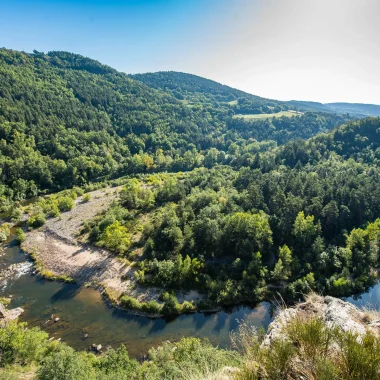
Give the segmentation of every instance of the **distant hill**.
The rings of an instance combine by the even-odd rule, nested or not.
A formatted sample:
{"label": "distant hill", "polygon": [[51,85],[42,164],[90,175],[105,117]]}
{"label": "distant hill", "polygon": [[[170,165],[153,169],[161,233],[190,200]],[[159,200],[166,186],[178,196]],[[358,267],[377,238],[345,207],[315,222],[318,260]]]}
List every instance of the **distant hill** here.
{"label": "distant hill", "polygon": [[292,105],[290,106],[301,108],[308,111],[331,112],[331,109],[324,104],[318,102],[306,101],[302,101],[292,100],[287,102],[287,104]]}
{"label": "distant hill", "polygon": [[338,113],[348,113],[354,116],[380,116],[380,105],[371,104],[351,103],[327,103],[323,104],[331,110]]}
{"label": "distant hill", "polygon": [[282,111],[294,110],[304,112],[319,112],[330,113],[335,112],[321,103],[302,101],[292,101],[288,102],[265,98],[242,91],[196,75],[180,72],[169,71],[165,72],[156,72],[130,75],[130,77],[141,82],[153,88],[164,91],[169,93],[178,99],[192,105],[201,104],[224,109],[223,112],[227,112],[232,110],[234,114],[248,115],[253,114],[270,114]]}
{"label": "distant hill", "polygon": [[154,88],[172,92],[178,98],[182,98],[191,93],[196,93],[209,94],[213,96],[215,100],[219,101],[230,102],[242,97],[259,100],[268,100],[219,83],[199,76],[181,72],[169,71],[167,72],[157,72],[140,74],[130,75],[133,79],[138,80]]}
{"label": "distant hill", "polygon": [[326,112],[330,113],[332,112],[340,114],[349,114],[352,116],[357,117],[380,116],[380,105],[371,104],[351,103],[338,102],[334,103],[323,103],[308,101],[300,101],[292,100],[286,103],[289,105],[311,111],[318,112]]}

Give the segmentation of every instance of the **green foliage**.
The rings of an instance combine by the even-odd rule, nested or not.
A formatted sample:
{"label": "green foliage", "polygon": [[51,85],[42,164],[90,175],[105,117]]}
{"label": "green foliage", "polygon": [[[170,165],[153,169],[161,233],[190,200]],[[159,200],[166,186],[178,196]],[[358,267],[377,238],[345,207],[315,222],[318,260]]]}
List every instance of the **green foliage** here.
{"label": "green foliage", "polygon": [[128,378],[132,379],[137,377],[136,375],[139,368],[139,365],[137,361],[129,358],[128,352],[125,346],[121,345],[117,350],[110,350],[96,362],[95,361],[95,366],[102,375],[103,376],[112,376],[112,378]]}
{"label": "green foliage", "polygon": [[23,228],[17,228],[16,233],[16,239],[18,243],[19,244],[20,244],[26,240],[26,236],[22,229]]}
{"label": "green foliage", "polygon": [[251,256],[253,252],[257,251],[266,252],[272,241],[272,232],[270,228],[268,217],[264,212],[259,212],[261,213],[251,215],[247,213],[243,213],[239,212],[230,216],[227,221],[223,236],[226,251],[231,250],[237,256]]}
{"label": "green foliage", "polygon": [[8,223],[2,223],[4,224],[0,225],[0,242],[6,241],[10,234],[10,229]]}
{"label": "green foliage", "polygon": [[46,219],[44,215],[45,214],[39,213],[38,214],[34,214],[30,216],[27,222],[27,226],[32,229],[41,227],[42,226],[46,223]]}
{"label": "green foliage", "polygon": [[91,195],[89,193],[85,193],[87,194],[84,194],[83,198],[83,202],[86,203],[90,201],[91,199]]}
{"label": "green foliage", "polygon": [[155,301],[141,302],[140,302],[134,298],[126,295],[121,296],[121,297],[119,301],[121,306],[126,309],[128,310],[132,310],[139,311],[152,315],[161,313],[161,305]]}
{"label": "green foliage", "polygon": [[292,254],[288,246],[285,245],[279,248],[279,257],[277,262],[272,273],[272,277],[275,281],[279,281],[288,280],[291,274]]}
{"label": "green foliage", "polygon": [[37,328],[27,329],[25,324],[13,322],[0,329],[0,378],[9,379],[23,378],[23,374],[31,368],[35,371],[38,379],[89,379],[126,379],[137,380],[148,379],[157,380],[162,379],[221,378],[227,374],[238,380],[255,379],[278,379],[299,378],[307,374],[308,378],[319,379],[378,379],[380,372],[380,339],[369,332],[360,337],[351,331],[345,332],[327,325],[320,318],[303,316],[299,314],[285,325],[282,331],[283,335],[272,342],[269,347],[261,345],[262,337],[251,325],[241,325],[231,337],[234,350],[226,350],[215,347],[206,340],[195,338],[182,338],[178,343],[166,342],[160,347],[151,349],[148,354],[148,360],[140,363],[129,357],[127,349],[123,346],[99,356],[82,352],[77,352],[63,343],[48,341],[48,335]]}
{"label": "green foliage", "polygon": [[[0,70],[2,89],[0,96],[3,111],[0,116],[1,158],[0,162],[2,190],[0,196],[4,205],[10,200],[19,200],[36,196],[40,190],[56,191],[111,177],[162,170],[189,170],[202,165],[204,160],[207,167],[230,162],[232,158],[237,165],[253,161],[259,141],[266,141],[259,149],[266,150],[276,144],[299,138],[307,138],[319,132],[324,132],[345,121],[343,117],[332,114],[317,114],[311,112],[296,118],[283,117],[272,121],[267,120],[255,122],[232,118],[233,114],[260,113],[271,113],[289,109],[288,103],[260,98],[201,78],[178,73],[161,73],[138,76],[128,76],[88,58],[65,52],[56,52],[28,54],[5,49],[0,49]],[[235,153],[228,157],[229,152]]]}
{"label": "green foliage", "polygon": [[161,311],[165,315],[175,315],[180,314],[181,310],[181,308],[175,295],[167,293],[164,293],[163,297],[164,304]]}
{"label": "green foliage", "polygon": [[90,362],[87,358],[85,354],[77,353],[70,347],[62,345],[59,349],[46,357],[38,372],[38,378],[41,380],[49,380],[53,379],[60,380],[74,379],[83,380],[87,380],[95,377],[95,372]]}
{"label": "green foliage", "polygon": [[41,361],[47,353],[49,348],[48,335],[47,333],[43,332],[38,328],[26,329],[26,324],[24,323],[11,322],[0,329],[0,345],[1,349],[0,360],[0,367],[2,367],[16,363],[19,363],[23,365]]}
{"label": "green foliage", "polygon": [[12,209],[11,217],[11,221],[14,222],[19,222],[21,220],[23,212],[22,208],[16,207]]}
{"label": "green foliage", "polygon": [[365,379],[374,380],[379,378],[380,356],[380,340],[368,331],[363,338],[359,339],[356,333],[348,332],[339,336],[338,343],[342,351],[341,360],[339,360],[338,365],[343,377],[347,379]]}
{"label": "green foliage", "polygon": [[131,209],[139,209],[148,210],[152,208],[155,204],[155,200],[154,193],[149,189],[144,189],[141,184],[137,179],[127,180],[127,183],[122,191],[121,190],[120,196],[122,203],[126,208]]}
{"label": "green foliage", "polygon": [[65,197],[58,198],[57,201],[57,205],[60,212],[66,212],[71,210],[74,206],[74,201],[72,197],[68,196],[63,196]]}
{"label": "green foliage", "polygon": [[117,219],[116,221],[106,227],[101,237],[99,244],[117,252],[123,255],[127,250],[131,242],[130,235],[127,228],[124,225],[123,227]]}
{"label": "green foliage", "polygon": [[165,343],[158,349],[151,349],[149,352],[149,359],[153,364],[146,367],[145,378],[154,379],[171,379],[175,380],[180,379],[188,379],[190,375],[193,378],[205,378],[211,374],[216,373],[226,366],[234,366],[239,365],[240,360],[239,355],[235,352],[214,348],[208,341],[203,341],[196,338],[184,338],[176,343]]}

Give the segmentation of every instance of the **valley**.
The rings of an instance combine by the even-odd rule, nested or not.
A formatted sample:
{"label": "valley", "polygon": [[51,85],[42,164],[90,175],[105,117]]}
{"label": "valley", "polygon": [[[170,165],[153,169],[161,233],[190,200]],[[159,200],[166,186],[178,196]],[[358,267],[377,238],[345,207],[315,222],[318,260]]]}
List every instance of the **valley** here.
{"label": "valley", "polygon": [[[105,361],[122,363],[124,374],[131,368],[138,368],[139,378],[165,379],[163,367],[173,363],[166,357],[177,350],[193,356],[197,350],[206,350],[218,365],[215,371],[228,365],[243,372],[250,356],[236,347],[229,335],[249,322],[255,342],[261,342],[260,328],[266,329],[278,311],[279,300],[287,305],[295,305],[310,294],[343,298],[363,307],[354,297],[377,298],[380,261],[380,123],[377,106],[340,103],[326,104],[304,101],[280,101],[259,97],[194,75],[171,71],[128,75],[89,58],[61,51],[27,53],[0,48],[0,193],[2,257],[2,302],[26,309],[18,324],[9,326],[22,342],[29,335],[22,322],[29,322],[35,343],[45,348],[50,361],[66,354],[102,378]],[[91,353],[75,353],[66,343],[79,350],[90,349]],[[131,355],[142,363],[131,360],[121,344],[126,344]],[[170,366],[168,378],[177,378]],[[47,368],[42,360],[36,359],[42,369]],[[212,345],[197,339],[209,338]],[[269,365],[264,355],[263,368]]]}

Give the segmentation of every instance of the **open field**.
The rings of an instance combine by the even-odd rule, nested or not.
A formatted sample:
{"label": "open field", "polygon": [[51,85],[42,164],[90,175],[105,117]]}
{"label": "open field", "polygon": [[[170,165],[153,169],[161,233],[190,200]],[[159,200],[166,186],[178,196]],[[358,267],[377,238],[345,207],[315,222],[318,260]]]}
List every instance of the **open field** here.
{"label": "open field", "polygon": [[259,114],[235,115],[234,118],[254,119],[262,119],[273,118],[273,117],[277,118],[285,116],[286,117],[290,117],[299,116],[303,114],[303,113],[295,111],[281,111],[277,113],[267,114]]}

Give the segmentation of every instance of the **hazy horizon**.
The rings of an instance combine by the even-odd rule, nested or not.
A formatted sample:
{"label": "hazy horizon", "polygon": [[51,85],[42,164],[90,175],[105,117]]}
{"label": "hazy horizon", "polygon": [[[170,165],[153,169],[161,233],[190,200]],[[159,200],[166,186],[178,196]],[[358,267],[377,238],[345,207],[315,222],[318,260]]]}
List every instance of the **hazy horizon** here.
{"label": "hazy horizon", "polygon": [[380,77],[377,73],[380,56],[380,47],[377,40],[380,33],[380,24],[376,21],[380,11],[380,2],[376,0],[324,0],[318,1],[290,0],[237,0],[233,2],[225,0],[194,0],[190,2],[179,0],[109,0],[81,0],[37,1],[32,4],[24,0],[6,1],[3,7],[3,21],[0,27],[0,45],[6,48],[30,52],[35,49],[39,51],[64,50],[90,57],[126,73],[136,73],[162,71],[178,71],[194,74],[259,96],[281,100],[301,100],[325,103],[342,102],[380,104]]}

